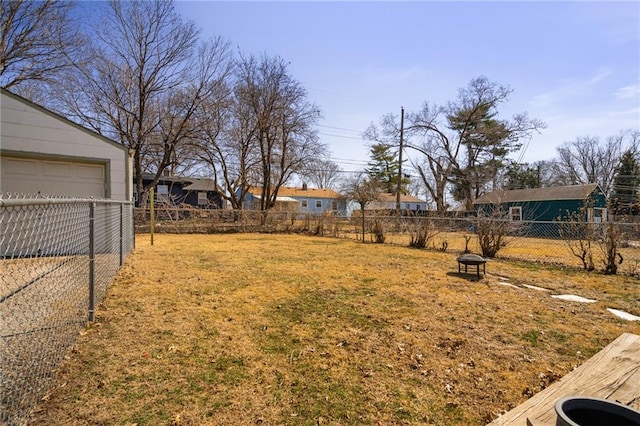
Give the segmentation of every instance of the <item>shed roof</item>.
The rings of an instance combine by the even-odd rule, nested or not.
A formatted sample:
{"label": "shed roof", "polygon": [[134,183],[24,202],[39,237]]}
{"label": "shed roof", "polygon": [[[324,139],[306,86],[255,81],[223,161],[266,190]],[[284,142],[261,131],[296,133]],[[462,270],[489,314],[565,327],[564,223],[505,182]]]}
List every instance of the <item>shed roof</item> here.
{"label": "shed roof", "polygon": [[[184,190],[191,191],[207,191],[222,192],[215,180],[205,178],[183,177],[170,175],[172,176],[161,176],[158,182],[161,183],[173,182],[182,184]],[[149,180],[153,180],[155,176],[153,173],[142,173],[144,179]]]}
{"label": "shed roof", "polygon": [[[291,187],[283,187],[285,186],[279,188],[278,193],[278,197],[303,197],[312,198],[335,199],[343,198],[342,196],[336,192],[330,189],[305,188]],[[261,194],[261,187],[252,187],[247,191],[256,197]]]}
{"label": "shed roof", "polygon": [[185,178],[185,181],[190,182],[189,184],[183,187],[184,190],[193,191],[220,191],[215,181],[211,179],[201,178]]}
{"label": "shed roof", "polygon": [[512,190],[503,190],[486,193],[474,201],[473,204],[493,204],[511,202],[544,201],[575,200],[584,200],[599,186],[595,184],[589,184],[565,186]]}
{"label": "shed roof", "polygon": [[[426,201],[420,199],[414,196],[405,194],[401,194],[400,199],[401,202],[410,203],[426,203]],[[378,197],[377,201],[382,202],[396,202],[397,198],[396,194],[386,193],[380,193]]]}

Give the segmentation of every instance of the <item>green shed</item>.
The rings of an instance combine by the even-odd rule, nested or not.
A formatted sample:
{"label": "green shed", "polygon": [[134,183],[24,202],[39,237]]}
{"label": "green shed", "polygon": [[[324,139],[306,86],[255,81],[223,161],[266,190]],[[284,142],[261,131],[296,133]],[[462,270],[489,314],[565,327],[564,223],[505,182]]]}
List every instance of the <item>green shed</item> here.
{"label": "green shed", "polygon": [[[536,222],[554,222],[572,220],[595,222],[605,222],[607,218],[607,198],[601,188],[596,184],[577,185],[513,190],[503,190],[486,193],[473,202],[475,216],[483,214],[489,214],[499,209],[509,221]],[[530,233],[542,236],[554,236],[558,234],[556,228],[547,224],[541,227],[529,223]]]}

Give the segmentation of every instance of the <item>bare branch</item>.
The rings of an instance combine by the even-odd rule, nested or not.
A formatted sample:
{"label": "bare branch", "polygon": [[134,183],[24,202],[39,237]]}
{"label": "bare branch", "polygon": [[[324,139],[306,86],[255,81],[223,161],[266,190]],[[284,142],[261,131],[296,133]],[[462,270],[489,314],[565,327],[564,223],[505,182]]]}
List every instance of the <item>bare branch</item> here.
{"label": "bare branch", "polygon": [[78,48],[79,42],[75,24],[71,18],[70,11],[73,6],[72,2],[51,0],[41,1],[17,0],[1,0],[0,5],[0,85],[4,88],[18,88],[27,83],[37,82],[46,84],[52,82],[64,71],[72,66],[70,58]]}

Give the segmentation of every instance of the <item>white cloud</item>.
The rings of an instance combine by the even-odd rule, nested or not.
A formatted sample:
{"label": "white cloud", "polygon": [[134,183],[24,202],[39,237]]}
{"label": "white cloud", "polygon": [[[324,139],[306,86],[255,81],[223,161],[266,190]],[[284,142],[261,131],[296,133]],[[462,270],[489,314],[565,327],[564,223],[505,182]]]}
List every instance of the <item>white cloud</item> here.
{"label": "white cloud", "polygon": [[640,97],[640,84],[634,84],[622,87],[615,92],[615,97],[619,99],[632,99]]}
{"label": "white cloud", "polygon": [[596,85],[600,82],[604,80],[613,73],[612,72],[611,70],[600,70],[597,75],[590,79],[586,82],[587,87],[591,87]]}
{"label": "white cloud", "polygon": [[560,103],[570,103],[576,98],[580,98],[588,94],[592,93],[593,89],[600,83],[604,81],[613,73],[610,69],[598,70],[596,74],[589,78],[577,78],[563,79],[558,87],[553,90],[535,96],[529,101],[529,105],[534,108],[546,108],[556,106]]}

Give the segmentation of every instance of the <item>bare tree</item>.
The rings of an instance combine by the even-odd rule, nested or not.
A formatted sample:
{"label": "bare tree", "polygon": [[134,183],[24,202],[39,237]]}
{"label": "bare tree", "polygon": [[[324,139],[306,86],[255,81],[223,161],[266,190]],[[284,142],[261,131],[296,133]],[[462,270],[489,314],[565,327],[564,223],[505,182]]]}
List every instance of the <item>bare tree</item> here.
{"label": "bare tree", "polygon": [[373,179],[365,173],[361,173],[353,176],[344,182],[341,192],[348,199],[353,200],[359,204],[360,209],[362,237],[362,242],[365,242],[366,224],[365,211],[368,204],[377,200],[380,194],[380,184],[374,179]]}
{"label": "bare tree", "polygon": [[246,118],[250,124],[251,137],[259,151],[260,164],[259,179],[261,191],[261,210],[265,212],[274,206],[280,187],[288,181],[292,175],[301,171],[304,164],[321,157],[325,148],[319,141],[314,126],[320,117],[320,110],[316,105],[309,101],[306,90],[289,74],[286,62],[280,58],[263,55],[259,58],[253,56],[241,57],[238,63],[238,83],[235,93],[239,108],[248,114]]}
{"label": "bare tree", "polygon": [[553,185],[571,185],[593,183],[599,184],[603,191],[608,194],[611,188],[620,159],[625,151],[638,152],[640,140],[640,132],[636,130],[628,130],[607,138],[606,142],[602,142],[596,137],[589,136],[576,138],[575,140],[568,142],[557,148],[557,156],[553,163]]}
{"label": "bare tree", "polygon": [[417,142],[409,141],[406,146],[424,155],[423,160],[415,161],[415,166],[426,189],[429,196],[435,205],[436,211],[443,212],[447,210],[449,206],[446,201],[447,187],[451,176],[454,163],[452,159],[459,155],[459,145],[452,141],[444,130],[440,130],[441,125],[439,120],[444,113],[444,108],[430,105],[425,102],[421,110],[417,113],[409,114],[410,125],[407,133],[417,139]]}
{"label": "bare tree", "polygon": [[553,186],[554,172],[554,162],[551,160],[542,160],[534,162],[531,166],[536,169],[538,180],[540,184],[540,187],[546,187]]}
{"label": "bare tree", "polygon": [[195,156],[201,161],[207,165],[215,179],[224,190],[224,197],[231,205],[234,210],[240,210],[248,188],[259,184],[260,157],[255,135],[256,127],[254,118],[248,105],[241,103],[235,94],[239,88],[228,85],[220,87],[215,97],[207,99],[197,113],[197,119],[199,123],[199,136],[192,141]]}
{"label": "bare tree", "polygon": [[24,0],[1,0],[0,5],[0,86],[7,89],[12,89],[28,96],[37,92],[36,90],[24,90],[35,85],[51,83],[63,71],[73,66],[70,59],[78,48],[79,40],[77,36],[76,25],[71,18],[72,2],[51,0],[40,1]]}
{"label": "bare tree", "polygon": [[312,161],[304,166],[300,173],[300,176],[316,187],[322,189],[334,189],[338,183],[341,177],[340,174],[342,170],[340,166],[331,160],[318,159]]}
{"label": "bare tree", "polygon": [[449,103],[446,107],[425,104],[420,112],[409,115],[410,125],[407,130],[422,137],[422,143],[414,143],[410,145],[426,156],[427,161],[422,169],[423,181],[439,209],[444,209],[445,185],[451,183],[454,198],[465,203],[467,210],[472,210],[472,203],[484,190],[486,184],[492,181],[504,163],[507,155],[520,147],[522,139],[530,136],[533,131],[537,131],[544,127],[544,123],[528,117],[526,113],[517,114],[509,120],[497,119],[498,107],[507,101],[512,89],[490,81],[484,77],[474,78],[465,88],[460,89],[457,100]]}
{"label": "bare tree", "polygon": [[74,87],[66,92],[65,104],[71,116],[99,132],[120,141],[132,150],[137,192],[143,197],[148,188],[143,187],[142,171],[153,172],[155,177],[148,187],[155,185],[165,168],[177,161],[175,154],[178,147],[193,137],[196,131],[194,117],[203,100],[213,96],[217,87],[215,82],[228,72],[229,44],[219,37],[199,45],[197,30],[192,22],[184,22],[177,13],[172,2],[139,0],[126,2],[111,1],[107,4],[91,50],[91,60],[84,66],[78,65]]}

